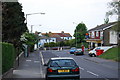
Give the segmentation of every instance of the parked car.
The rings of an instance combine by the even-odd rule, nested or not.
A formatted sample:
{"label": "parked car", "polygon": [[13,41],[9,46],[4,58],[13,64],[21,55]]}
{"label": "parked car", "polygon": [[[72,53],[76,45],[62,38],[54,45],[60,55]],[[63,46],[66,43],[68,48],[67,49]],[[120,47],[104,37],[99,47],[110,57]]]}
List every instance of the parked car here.
{"label": "parked car", "polygon": [[72,47],[69,52],[71,53],[69,54],[74,54],[74,53],[77,49],[74,47]]}
{"label": "parked car", "polygon": [[77,49],[74,53],[74,55],[83,55],[84,54],[82,50],[83,49]]}
{"label": "parked car", "polygon": [[93,57],[97,56],[96,51],[99,50],[103,50],[103,52],[107,51],[109,49],[113,47],[111,46],[100,46],[102,47],[97,47],[90,51],[89,52],[89,56]]}
{"label": "parked car", "polygon": [[79,67],[76,63],[73,58],[67,57],[59,57],[55,58],[51,58],[48,62],[48,63],[43,66],[47,66],[46,71],[46,78],[47,80],[52,79],[60,79],[58,78],[62,79],[60,78],[65,79],[70,79],[68,78],[73,79],[71,78],[75,79],[79,79],[80,77]]}

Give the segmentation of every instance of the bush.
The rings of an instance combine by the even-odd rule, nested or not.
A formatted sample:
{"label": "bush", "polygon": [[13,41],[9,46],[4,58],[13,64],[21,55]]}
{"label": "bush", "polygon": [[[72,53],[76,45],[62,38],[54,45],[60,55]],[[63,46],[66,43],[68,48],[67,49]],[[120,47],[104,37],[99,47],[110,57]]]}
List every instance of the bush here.
{"label": "bush", "polygon": [[15,58],[15,49],[13,45],[9,43],[4,43],[0,43],[0,46],[2,44],[2,73],[4,73],[9,70],[9,69],[13,67],[14,62]]}

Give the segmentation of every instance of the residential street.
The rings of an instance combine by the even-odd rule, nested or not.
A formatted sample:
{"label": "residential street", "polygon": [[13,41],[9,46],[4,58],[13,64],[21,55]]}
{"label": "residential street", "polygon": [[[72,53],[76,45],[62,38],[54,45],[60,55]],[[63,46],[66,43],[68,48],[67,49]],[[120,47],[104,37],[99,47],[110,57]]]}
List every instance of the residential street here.
{"label": "residential street", "polygon": [[[100,59],[96,57],[89,57],[88,54],[87,56],[88,52],[85,52],[85,55],[76,56],[72,54],[69,54],[69,50],[57,51],[59,50],[50,50],[44,51],[42,51],[40,50],[36,51],[32,53],[31,52],[29,57],[24,59],[20,64],[19,69],[18,67],[15,71],[14,69],[14,76],[12,77],[17,78],[45,78],[45,67],[42,65],[47,62],[49,58],[54,57],[70,57],[74,58],[78,65],[79,65],[80,69],[80,78],[102,78],[104,80],[112,80],[108,78],[118,78],[118,63],[113,61],[108,60]],[[118,80],[116,79],[115,79],[113,80]]]}

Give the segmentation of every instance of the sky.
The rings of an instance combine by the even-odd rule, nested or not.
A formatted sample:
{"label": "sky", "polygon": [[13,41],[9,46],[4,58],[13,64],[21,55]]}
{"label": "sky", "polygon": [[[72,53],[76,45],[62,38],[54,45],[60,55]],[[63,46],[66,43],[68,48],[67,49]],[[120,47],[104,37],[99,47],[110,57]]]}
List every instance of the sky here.
{"label": "sky", "polygon": [[[77,24],[81,23],[82,21],[85,24],[88,30],[104,23],[105,16],[106,12],[110,10],[110,8],[108,6],[108,2],[110,2],[113,0],[17,0],[22,4],[23,8],[23,12],[26,14],[37,13],[45,13],[45,15],[40,14],[28,15],[27,18],[27,25],[29,30],[31,31],[31,25],[33,25],[33,32],[37,31],[40,32],[45,33],[50,31],[56,33],[60,33],[62,31],[66,32],[64,33],[69,33],[73,36],[75,28],[76,28]],[[116,21],[116,16],[110,16],[110,22]]]}

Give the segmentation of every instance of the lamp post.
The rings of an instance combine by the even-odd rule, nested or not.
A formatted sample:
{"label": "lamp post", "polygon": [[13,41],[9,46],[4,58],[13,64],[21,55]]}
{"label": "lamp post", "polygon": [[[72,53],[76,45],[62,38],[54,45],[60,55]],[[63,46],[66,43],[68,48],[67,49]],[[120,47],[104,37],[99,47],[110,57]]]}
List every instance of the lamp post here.
{"label": "lamp post", "polygon": [[[26,26],[27,24],[27,18],[29,15],[33,15],[38,14],[45,15],[45,13],[28,13],[30,14],[26,14]],[[31,25],[31,34],[32,32],[32,26],[34,25]]]}
{"label": "lamp post", "polygon": [[[76,48],[77,46],[77,27],[75,31],[76,35],[75,39],[76,41]],[[77,24],[78,25],[77,23],[73,22],[73,24]]]}
{"label": "lamp post", "polygon": [[33,30],[33,26],[43,26],[41,25],[28,25],[31,26],[31,31],[30,31],[32,34]]}

